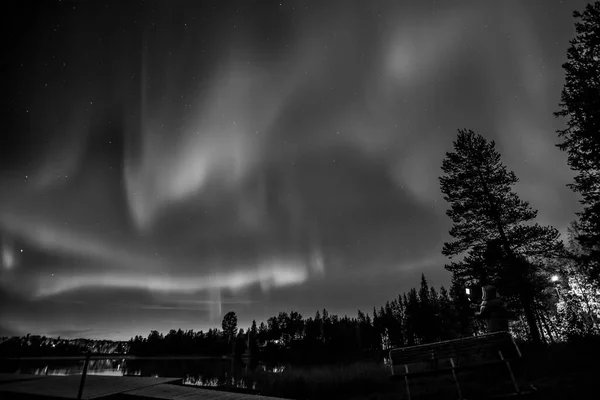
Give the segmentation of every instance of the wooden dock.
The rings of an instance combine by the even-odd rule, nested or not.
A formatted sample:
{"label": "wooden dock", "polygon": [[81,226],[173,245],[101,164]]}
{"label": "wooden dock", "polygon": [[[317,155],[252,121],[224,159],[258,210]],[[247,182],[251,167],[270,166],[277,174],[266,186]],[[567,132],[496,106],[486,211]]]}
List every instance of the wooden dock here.
{"label": "wooden dock", "polygon": [[[234,393],[191,386],[183,386],[181,378],[164,378],[87,375],[81,399],[125,399],[132,400],[155,399],[190,400],[276,400],[277,398],[246,394]],[[59,399],[77,399],[81,379],[81,375],[57,376],[9,374],[0,374],[0,398],[52,400]]]}

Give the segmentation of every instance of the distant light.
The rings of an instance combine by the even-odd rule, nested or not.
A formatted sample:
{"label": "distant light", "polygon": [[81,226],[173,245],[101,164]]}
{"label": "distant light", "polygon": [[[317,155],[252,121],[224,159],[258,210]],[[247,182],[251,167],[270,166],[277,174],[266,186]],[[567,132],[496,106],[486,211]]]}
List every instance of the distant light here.
{"label": "distant light", "polygon": [[558,275],[554,275],[551,277],[551,281],[553,282],[557,282],[560,279]]}
{"label": "distant light", "polygon": [[467,295],[470,295],[471,293],[470,289],[468,288],[466,288],[465,291]]}

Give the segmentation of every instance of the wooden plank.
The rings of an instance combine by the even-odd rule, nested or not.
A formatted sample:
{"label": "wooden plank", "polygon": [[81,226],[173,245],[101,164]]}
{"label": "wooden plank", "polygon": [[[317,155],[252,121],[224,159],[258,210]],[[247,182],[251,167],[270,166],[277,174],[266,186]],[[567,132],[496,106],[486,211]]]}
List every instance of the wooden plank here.
{"label": "wooden plank", "polygon": [[147,398],[152,398],[168,400],[281,400],[281,398],[270,397],[264,396],[240,393],[235,393],[201,388],[192,386],[165,384],[160,384],[124,392],[123,395],[129,397],[133,400],[138,397]]}
{"label": "wooden plank", "polygon": [[508,332],[500,332],[476,337],[463,338],[442,342],[438,342],[393,349],[390,352],[391,364],[398,365],[422,362],[435,359],[444,359],[455,358],[457,362],[464,361],[468,359],[486,358],[495,357],[498,350],[502,350],[507,356],[512,358],[515,351],[514,341]]}
{"label": "wooden plank", "polygon": [[[6,393],[23,394],[54,397],[69,399],[77,399],[81,375],[70,375],[68,376],[44,376],[44,379],[36,379],[16,381],[0,385],[0,393]],[[82,397],[84,399],[94,399],[154,385],[181,382],[180,378],[123,377],[87,375]]]}
{"label": "wooden plank", "polygon": [[398,352],[403,352],[409,350],[416,351],[420,349],[424,349],[427,350],[433,347],[445,347],[468,346],[476,346],[488,342],[492,343],[495,342],[502,342],[507,339],[512,341],[512,337],[509,332],[503,332],[498,332],[486,334],[478,336],[471,336],[455,339],[437,342],[421,344],[412,346],[395,348],[390,350],[390,354]]}

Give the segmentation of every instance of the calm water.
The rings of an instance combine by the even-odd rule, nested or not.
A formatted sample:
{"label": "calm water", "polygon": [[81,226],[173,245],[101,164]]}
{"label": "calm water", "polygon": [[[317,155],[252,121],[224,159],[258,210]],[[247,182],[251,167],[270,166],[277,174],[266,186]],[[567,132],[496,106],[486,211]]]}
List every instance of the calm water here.
{"label": "calm water", "polygon": [[[185,384],[194,384],[206,386],[216,386],[231,385],[242,388],[256,389],[255,378],[257,374],[269,372],[281,372],[283,367],[253,363],[233,362],[227,359],[213,359],[207,358],[193,359],[125,359],[90,360],[88,368],[88,374],[93,375],[169,377],[183,378]],[[3,360],[0,364],[0,372],[5,373],[33,374],[42,375],[67,375],[82,374],[84,360],[62,359],[49,359],[47,360]]]}

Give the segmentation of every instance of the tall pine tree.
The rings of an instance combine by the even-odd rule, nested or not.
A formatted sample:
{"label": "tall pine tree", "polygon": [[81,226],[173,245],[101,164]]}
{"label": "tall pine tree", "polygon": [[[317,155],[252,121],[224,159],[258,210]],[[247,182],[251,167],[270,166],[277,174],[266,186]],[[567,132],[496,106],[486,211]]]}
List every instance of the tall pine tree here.
{"label": "tall pine tree", "polygon": [[583,12],[574,11],[573,16],[579,20],[575,24],[576,36],[571,42],[567,54],[567,62],[562,65],[566,75],[566,81],[562,91],[560,106],[561,110],[555,113],[556,116],[567,118],[567,128],[557,131],[562,141],[557,146],[568,154],[568,165],[577,172],[575,183],[567,185],[574,191],[580,194],[582,198],[580,201],[584,207],[578,215],[579,242],[587,249],[588,274],[600,284],[600,0],[592,4],[588,4]]}
{"label": "tall pine tree", "polygon": [[496,150],[494,141],[488,141],[482,136],[470,130],[459,130],[457,138],[454,142],[454,151],[447,153],[442,165],[444,175],[440,177],[441,190],[450,207],[446,214],[454,221],[450,233],[454,240],[444,243],[442,253],[450,258],[463,255],[462,261],[454,261],[445,267],[461,280],[480,284],[495,284],[504,295],[518,295],[529,326],[531,339],[536,342],[541,341],[534,311],[535,289],[533,275],[540,273],[537,261],[561,253],[562,249],[558,231],[554,228],[529,223],[536,217],[537,211],[533,210],[527,201],[522,201],[512,188],[519,180],[502,162],[500,153]]}

